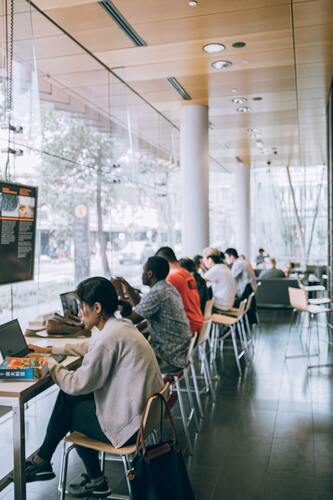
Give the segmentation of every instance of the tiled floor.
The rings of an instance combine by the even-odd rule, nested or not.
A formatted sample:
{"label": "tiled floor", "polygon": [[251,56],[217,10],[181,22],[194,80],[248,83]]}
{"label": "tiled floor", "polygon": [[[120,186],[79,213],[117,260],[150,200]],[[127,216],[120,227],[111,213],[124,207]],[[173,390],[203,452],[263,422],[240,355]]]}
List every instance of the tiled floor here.
{"label": "tiled floor", "polygon": [[[195,452],[188,462],[189,470],[197,500],[333,500],[333,369],[318,369],[307,372],[304,359],[291,359],[285,362],[284,357],[288,344],[288,314],[273,312],[262,313],[262,334],[258,335],[254,358],[242,381],[238,379],[231,354],[225,353],[223,363],[218,362],[217,402],[213,405],[209,398],[205,397],[205,417],[201,424],[201,431],[195,441]],[[29,453],[37,446],[42,437],[55,394],[54,392],[30,407],[27,422],[27,447]],[[11,438],[10,419],[0,425],[0,475],[11,467],[11,457],[9,453]],[[57,498],[56,480],[28,485],[28,500],[53,500]],[[122,469],[117,465],[108,467],[108,474],[114,489],[125,493],[123,481],[119,484]],[[71,478],[81,472],[81,465],[74,452],[70,472]],[[298,338],[294,332],[290,339],[288,350],[294,353],[300,350]],[[0,493],[0,499],[14,499],[13,490],[9,488]],[[327,347],[323,341],[321,347],[323,363],[328,358]],[[59,449],[54,460],[55,471],[59,466]],[[180,441],[184,443],[182,432],[177,420]],[[321,333],[322,339],[327,338],[323,327]]]}

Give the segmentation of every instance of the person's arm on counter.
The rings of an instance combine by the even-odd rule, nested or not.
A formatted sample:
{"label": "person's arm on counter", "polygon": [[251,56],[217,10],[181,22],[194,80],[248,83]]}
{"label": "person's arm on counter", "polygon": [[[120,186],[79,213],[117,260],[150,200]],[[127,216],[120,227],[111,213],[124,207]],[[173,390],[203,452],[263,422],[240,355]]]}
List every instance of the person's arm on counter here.
{"label": "person's arm on counter", "polygon": [[83,357],[87,353],[88,349],[89,341],[84,341],[71,344],[66,344],[63,346],[52,346],[44,348],[37,345],[32,344],[28,344],[29,349],[32,349],[34,352],[42,354],[62,354],[70,356],[76,356]]}

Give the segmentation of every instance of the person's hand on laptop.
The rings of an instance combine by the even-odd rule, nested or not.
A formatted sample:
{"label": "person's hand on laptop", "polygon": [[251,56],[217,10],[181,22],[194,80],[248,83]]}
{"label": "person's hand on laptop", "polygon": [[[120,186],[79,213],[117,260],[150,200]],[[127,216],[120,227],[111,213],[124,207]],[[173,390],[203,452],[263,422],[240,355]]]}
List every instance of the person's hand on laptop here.
{"label": "person's hand on laptop", "polygon": [[36,353],[45,354],[52,354],[52,347],[43,347],[36,345],[32,344],[28,344],[28,348],[32,350]]}

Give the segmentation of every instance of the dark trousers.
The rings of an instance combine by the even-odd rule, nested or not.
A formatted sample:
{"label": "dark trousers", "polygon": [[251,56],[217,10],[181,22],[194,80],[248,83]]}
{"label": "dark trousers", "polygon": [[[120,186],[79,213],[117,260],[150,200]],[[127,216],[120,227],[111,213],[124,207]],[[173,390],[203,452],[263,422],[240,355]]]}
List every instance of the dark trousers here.
{"label": "dark trousers", "polygon": [[[251,306],[247,314],[250,325],[257,324],[256,302],[255,297],[254,295],[251,305]],[[243,293],[241,297],[236,297],[234,305],[234,307],[239,307],[240,304],[243,300],[248,298],[253,291],[252,285],[251,284],[247,284]]]}
{"label": "dark trousers", "polygon": [[[39,456],[45,460],[50,461],[58,444],[59,444],[69,431],[76,431],[82,433],[91,438],[108,443],[110,442],[106,435],[102,431],[96,415],[96,409],[93,394],[81,396],[70,396],[60,390],[48,425],[44,441],[38,453]],[[95,479],[101,476],[102,474],[97,451],[77,446],[76,449],[85,466],[90,479]]]}

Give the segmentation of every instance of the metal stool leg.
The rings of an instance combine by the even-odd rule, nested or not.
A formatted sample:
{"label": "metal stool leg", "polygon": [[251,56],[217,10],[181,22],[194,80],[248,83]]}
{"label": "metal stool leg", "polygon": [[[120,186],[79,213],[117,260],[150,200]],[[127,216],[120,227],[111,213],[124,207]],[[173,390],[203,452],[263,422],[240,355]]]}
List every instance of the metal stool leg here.
{"label": "metal stool leg", "polygon": [[191,370],[194,388],[200,416],[200,418],[204,418],[204,414],[201,399],[199,388],[197,378],[195,367],[193,362],[191,358],[190,362],[190,366],[189,364]]}
{"label": "metal stool leg", "polygon": [[235,359],[239,373],[240,378],[242,376],[242,372],[239,360],[239,358],[237,346],[236,336],[234,327],[231,327],[231,335],[233,346],[235,357]]}
{"label": "metal stool leg", "polygon": [[210,372],[209,365],[205,351],[203,351],[203,362],[204,370],[206,373],[207,380],[208,382],[209,390],[211,394],[214,403],[215,402],[216,402],[215,392],[213,387],[212,380]]}
{"label": "metal stool leg", "polygon": [[190,410],[194,417],[197,432],[199,432],[199,423],[198,421],[196,409],[192,395],[189,377],[188,370],[187,366],[183,371],[186,388],[189,402],[191,410]]}
{"label": "metal stool leg", "polygon": [[130,497],[130,500],[134,499],[133,498],[133,496],[131,486],[131,481],[129,480],[128,473],[130,469],[130,466],[129,461],[127,456],[123,455],[122,458],[126,480]]}
{"label": "metal stool leg", "polygon": [[66,442],[64,439],[63,444],[63,450],[61,456],[61,460],[59,477],[58,486],[58,492],[61,493],[62,489],[63,477],[64,461],[64,457],[66,450]]}
{"label": "metal stool leg", "polygon": [[188,424],[185,411],[184,403],[181,390],[180,384],[178,379],[176,376],[175,380],[177,395],[179,403],[180,411],[184,429],[185,434],[189,449],[190,454],[192,455],[193,453],[193,448],[189,431]]}
{"label": "metal stool leg", "polygon": [[62,483],[61,492],[60,496],[61,500],[65,500],[66,492],[67,475],[69,454],[75,447],[74,445],[70,445],[64,452],[63,461],[63,478]]}

